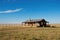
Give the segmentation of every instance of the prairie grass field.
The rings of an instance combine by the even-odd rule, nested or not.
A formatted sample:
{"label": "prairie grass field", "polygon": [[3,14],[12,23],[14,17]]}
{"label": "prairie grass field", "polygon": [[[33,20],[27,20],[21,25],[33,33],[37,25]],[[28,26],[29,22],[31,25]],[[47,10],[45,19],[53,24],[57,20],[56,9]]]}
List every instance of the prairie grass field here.
{"label": "prairie grass field", "polygon": [[45,27],[39,27],[37,28],[38,27],[33,28],[35,27],[26,27],[14,26],[7,26],[3,27],[5,26],[0,26],[0,40],[60,40],[60,28],[55,27],[57,28]]}

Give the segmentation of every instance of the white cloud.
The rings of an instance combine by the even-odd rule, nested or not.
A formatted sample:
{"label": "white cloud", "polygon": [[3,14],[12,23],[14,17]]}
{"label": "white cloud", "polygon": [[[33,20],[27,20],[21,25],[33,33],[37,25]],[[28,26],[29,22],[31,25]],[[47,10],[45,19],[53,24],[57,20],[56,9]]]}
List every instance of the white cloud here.
{"label": "white cloud", "polygon": [[12,10],[0,11],[0,13],[10,13],[17,12],[22,10],[22,8],[18,9]]}

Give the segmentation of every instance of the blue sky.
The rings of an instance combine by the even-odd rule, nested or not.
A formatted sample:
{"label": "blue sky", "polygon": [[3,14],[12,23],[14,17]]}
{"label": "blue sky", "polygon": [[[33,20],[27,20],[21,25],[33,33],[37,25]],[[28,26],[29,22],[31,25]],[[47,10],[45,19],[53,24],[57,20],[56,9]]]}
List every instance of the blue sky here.
{"label": "blue sky", "polygon": [[33,19],[40,19],[44,18],[45,19],[51,23],[60,23],[60,0],[0,0],[0,24],[4,24],[7,23],[5,24],[10,23],[8,24],[12,23],[16,24],[14,23],[21,23],[21,22],[26,20],[30,18]]}

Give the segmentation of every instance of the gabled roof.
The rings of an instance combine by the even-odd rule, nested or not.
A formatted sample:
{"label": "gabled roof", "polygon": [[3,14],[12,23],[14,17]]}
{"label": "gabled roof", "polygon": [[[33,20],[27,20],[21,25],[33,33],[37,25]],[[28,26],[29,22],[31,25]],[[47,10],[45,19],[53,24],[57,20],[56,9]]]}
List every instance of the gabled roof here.
{"label": "gabled roof", "polygon": [[39,22],[43,20],[46,22],[48,22],[44,19],[29,19],[31,20],[27,20],[22,23],[34,22]]}

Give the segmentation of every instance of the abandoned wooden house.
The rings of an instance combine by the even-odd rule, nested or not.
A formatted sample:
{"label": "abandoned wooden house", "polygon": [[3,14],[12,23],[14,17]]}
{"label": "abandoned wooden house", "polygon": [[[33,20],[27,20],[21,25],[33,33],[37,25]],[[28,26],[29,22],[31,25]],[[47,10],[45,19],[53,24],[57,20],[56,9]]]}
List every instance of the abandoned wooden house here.
{"label": "abandoned wooden house", "polygon": [[32,19],[22,22],[24,26],[33,27],[48,27],[46,26],[50,23],[48,22],[44,19],[39,19],[33,20]]}

